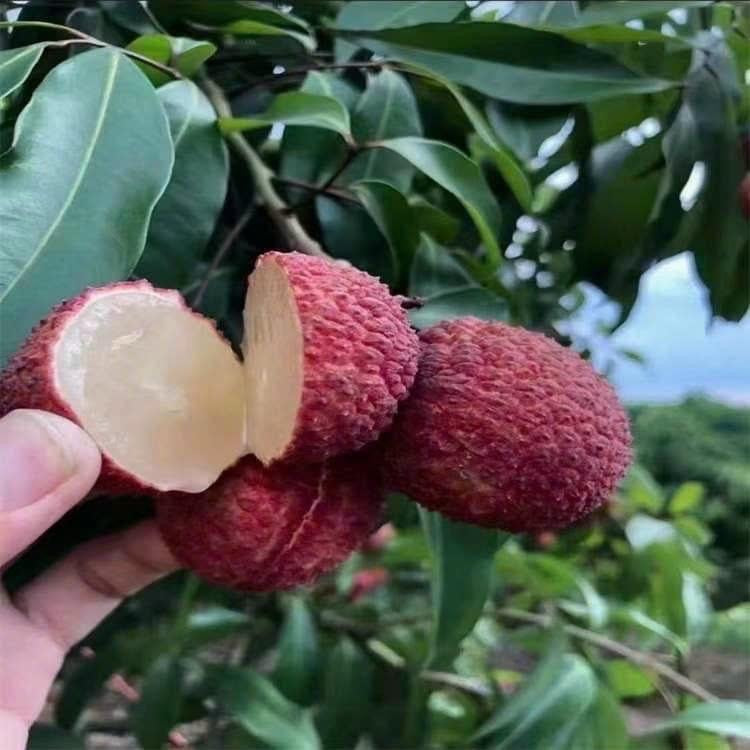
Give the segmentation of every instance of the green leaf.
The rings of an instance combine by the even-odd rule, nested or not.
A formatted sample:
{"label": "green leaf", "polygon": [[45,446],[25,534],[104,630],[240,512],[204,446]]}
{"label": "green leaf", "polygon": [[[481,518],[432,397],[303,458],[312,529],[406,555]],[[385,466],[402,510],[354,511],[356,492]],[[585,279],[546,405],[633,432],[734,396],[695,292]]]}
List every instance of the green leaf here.
{"label": "green leaf", "polygon": [[414,196],[409,200],[412,210],[412,214],[420,232],[424,232],[440,243],[449,243],[455,240],[461,225],[459,219],[446,211],[418,196]]}
{"label": "green leaf", "polygon": [[624,750],[628,750],[629,744],[627,729],[620,705],[610,691],[600,685],[598,690],[596,699],[582,718],[568,745],[569,750]]}
{"label": "green leaf", "polygon": [[635,464],[629,471],[625,483],[625,491],[629,505],[638,510],[642,509],[654,513],[659,513],[664,506],[665,498],[662,489],[647,470],[642,466]]}
{"label": "green leaf", "polygon": [[496,101],[489,101],[486,106],[486,113],[491,126],[498,135],[499,139],[521,158],[524,163],[529,161],[537,155],[542,144],[547,139],[559,134],[566,125],[570,114],[567,108],[557,107],[529,107],[521,108]]}
{"label": "green leaf", "polygon": [[41,723],[36,723],[30,728],[28,741],[26,746],[27,750],[84,750],[85,746],[83,738],[52,725]]}
{"label": "green leaf", "polygon": [[750,703],[732,700],[724,700],[713,703],[698,704],[688,708],[673,718],[659,724],[649,730],[647,734],[655,734],[673,731],[677,729],[696,729],[717,734],[740,738],[750,738]]}
{"label": "green leaf", "polygon": [[348,39],[353,39],[377,54],[423,67],[456,83],[463,84],[494,98],[525,104],[558,104],[592,101],[628,93],[646,93],[664,90],[675,85],[672,81],[640,76],[606,54],[571,41],[558,34],[499,22],[471,22],[454,24],[426,24],[404,28],[375,31],[361,30],[340,32]]}
{"label": "green leaf", "polygon": [[637,18],[646,18],[652,15],[661,15],[678,8],[694,8],[703,7],[711,4],[710,0],[680,0],[669,2],[664,2],[657,0],[603,0],[587,3],[580,13],[574,15],[572,25],[579,26],[592,26],[602,24],[618,24]]}
{"label": "green leaf", "polygon": [[264,24],[307,31],[310,26],[300,17],[279,10],[268,4],[243,0],[212,0],[208,3],[203,0],[180,0],[179,4],[171,0],[149,0],[149,9],[167,23],[173,23],[180,20],[215,26],[243,20],[252,21]]}
{"label": "green leaf", "polygon": [[340,29],[362,29],[375,30],[408,26],[429,22],[446,23],[454,20],[465,8],[465,4],[459,1],[445,0],[413,0],[404,2],[389,0],[375,2],[355,0],[344,5],[336,20],[336,27]]}
{"label": "green leaf", "polygon": [[13,147],[0,158],[0,224],[4,228],[0,254],[0,325],[3,331],[0,359],[2,363],[54,304],[91,286],[125,278],[133,269],[143,249],[150,215],[168,180],[174,156],[164,112],[151,85],[128,59],[109,48],[82,53],[56,67],[44,80],[17,121]]}
{"label": "green leaf", "polygon": [[279,640],[278,659],[272,678],[274,683],[285,696],[296,703],[306,705],[311,702],[316,687],[319,650],[316,628],[313,617],[305,601],[299,597],[292,597],[289,602],[286,616]]}
{"label": "green leaf", "polygon": [[[170,64],[186,77],[191,77],[197,73],[203,63],[217,51],[216,45],[206,41],[201,41],[183,37],[171,37],[164,34],[150,33],[137,38],[129,44],[127,48],[163,64]],[[146,64],[137,63],[141,69],[155,85],[159,86],[171,80],[170,76]]]}
{"label": "green leaf", "polygon": [[43,42],[16,49],[0,50],[0,100],[7,96],[23,84],[40,58],[46,46]]}
{"label": "green leaf", "polygon": [[163,655],[156,660],[146,672],[140,688],[140,698],[131,710],[131,726],[141,746],[145,748],[159,748],[164,744],[170,731],[178,723],[182,698],[182,686],[183,676],[180,663],[174,655]]}
{"label": "green leaf", "polygon": [[524,210],[529,211],[533,195],[531,184],[523,168],[514,155],[500,140],[483,115],[470,99],[463,94],[459,88],[448,81],[441,81],[454,97],[484,145],[483,151],[493,162],[513,193],[516,199]]}
{"label": "green leaf", "polygon": [[386,182],[377,180],[363,180],[353,184],[351,187],[387,241],[391,251],[394,270],[393,276],[398,279],[405,275],[405,270],[410,267],[419,241],[419,234],[412,214],[412,210],[403,194]]}
{"label": "green leaf", "polygon": [[250,622],[248,615],[221,606],[210,606],[191,612],[186,624],[184,634],[184,648],[197,648],[242,631],[248,629]]}
{"label": "green leaf", "polygon": [[432,561],[432,585],[433,625],[430,653],[427,663],[429,667],[437,669],[449,668],[459,649],[462,640],[471,632],[480,616],[489,594],[493,565],[494,555],[498,548],[500,537],[496,531],[452,521],[437,513],[419,508],[426,539],[430,546]]}
{"label": "green leaf", "polygon": [[615,694],[621,698],[643,697],[652,694],[655,690],[653,678],[642,668],[624,659],[614,659],[606,662],[605,667],[607,678]]}
{"label": "green leaf", "polygon": [[[352,115],[352,134],[357,143],[373,142],[396,137],[422,135],[422,126],[414,93],[404,77],[393,71],[385,69],[379,75],[369,76],[366,88],[355,105]],[[357,156],[341,177],[341,183],[345,184],[361,180],[385,180],[404,193],[408,190],[415,169],[401,157],[380,149],[369,149]]]}
{"label": "green leaf", "polygon": [[373,668],[370,660],[355,642],[343,635],[331,651],[327,663],[325,679],[324,696],[320,709],[318,723],[324,747],[354,747],[358,738],[367,727],[370,721],[373,708]]}
{"label": "green leaf", "polygon": [[228,117],[219,119],[222,132],[228,133],[268,127],[274,123],[280,123],[321,128],[334,131],[346,136],[350,134],[350,124],[349,113],[343,105],[334,98],[299,91],[281,94],[275,97],[266,111],[249,117],[240,118]]}
{"label": "green leaf", "polygon": [[218,702],[225,708],[234,721],[271,748],[279,750],[320,750],[321,745],[309,712],[286,699],[267,679],[247,668],[219,666],[210,668],[210,679],[215,689]]}
{"label": "green leaf", "polygon": [[426,300],[422,307],[410,310],[409,315],[411,323],[419,329],[427,328],[441,321],[452,320],[467,316],[472,316],[487,320],[509,321],[509,310],[507,302],[485,288],[479,287],[469,287],[436,295]]}
{"label": "green leaf", "polygon": [[409,288],[412,295],[428,299],[449,292],[463,291],[474,284],[472,277],[450,251],[436,242],[428,235],[422,234],[411,271]]}
{"label": "green leaf", "polygon": [[224,203],[228,183],[229,163],[226,145],[216,127],[216,115],[209,101],[194,83],[184,80],[166,84],[158,90],[158,96],[166,112],[175,152],[175,162],[170,182],[155,208],[148,231],[145,250],[135,272],[160,286],[183,287],[190,278],[193,268],[210,238]]}
{"label": "green leaf", "polygon": [[453,146],[437,141],[420,138],[406,137],[383,141],[381,146],[400,155],[454,196],[462,203],[472,219],[484,244],[489,265],[496,269],[501,263],[502,255],[497,239],[500,229],[500,210],[479,168],[474,162]]}
{"label": "green leaf", "polygon": [[192,77],[198,72],[202,65],[216,53],[217,46],[210,42],[183,37],[171,37],[170,41],[173,55],[172,63],[185,77]]}
{"label": "green leaf", "polygon": [[635,625],[662,638],[673,646],[682,654],[687,654],[689,647],[687,641],[679,636],[664,625],[640,610],[633,607],[624,607],[616,612],[613,618],[614,620]]}
{"label": "green leaf", "polygon": [[657,519],[641,514],[637,514],[628,521],[625,528],[625,533],[629,543],[636,550],[642,550],[654,544],[672,541],[677,537],[677,532],[671,523]]}
{"label": "green leaf", "polygon": [[704,495],[704,488],[702,484],[692,481],[688,481],[680,485],[675,492],[669,502],[669,511],[671,515],[679,515],[696,509],[700,504]]}
{"label": "green leaf", "polygon": [[[137,53],[162,64],[169,64],[172,53],[169,37],[162,34],[148,34],[135,39],[127,45],[127,49]],[[145,63],[134,61],[141,71],[149,78],[156,87],[160,86],[172,80],[169,75]]]}
{"label": "green leaf", "polygon": [[311,52],[315,50],[315,41],[309,34],[300,32],[289,28],[271,25],[252,20],[238,20],[221,27],[216,30],[226,33],[241,36],[250,36],[287,37],[292,39],[299,43],[306,51]]}
{"label": "green leaf", "polygon": [[596,699],[598,686],[593,670],[584,659],[577,655],[552,652],[540,665],[521,689],[496,712],[479,731],[477,737],[486,738],[485,745],[496,750],[527,750],[531,748],[544,748],[548,750],[562,750],[569,747],[569,740]]}

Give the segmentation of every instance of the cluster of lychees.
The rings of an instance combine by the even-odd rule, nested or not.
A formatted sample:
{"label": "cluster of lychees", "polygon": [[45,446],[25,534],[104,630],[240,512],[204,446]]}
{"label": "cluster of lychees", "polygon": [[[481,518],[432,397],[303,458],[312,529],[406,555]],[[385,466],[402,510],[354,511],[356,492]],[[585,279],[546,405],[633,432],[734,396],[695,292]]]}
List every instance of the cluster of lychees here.
{"label": "cluster of lychees", "polygon": [[243,364],[210,322],[190,310],[177,293],[154,289],[145,282],[122,283],[88,291],[56,308],[37,328],[0,377],[0,414],[19,407],[45,408],[75,420],[94,437],[104,456],[99,492],[148,492],[154,496],[162,535],[179,560],[210,581],[249,590],[271,590],[304,584],[336,566],[365,541],[379,521],[384,490],[396,490],[454,519],[515,532],[557,529],[578,520],[606,501],[624,472],[631,456],[628,420],[611,387],[578,355],[542,335],[500,323],[467,318],[440,323],[416,335],[401,304],[380,281],[348,265],[294,253],[263,254],[249,280]]}

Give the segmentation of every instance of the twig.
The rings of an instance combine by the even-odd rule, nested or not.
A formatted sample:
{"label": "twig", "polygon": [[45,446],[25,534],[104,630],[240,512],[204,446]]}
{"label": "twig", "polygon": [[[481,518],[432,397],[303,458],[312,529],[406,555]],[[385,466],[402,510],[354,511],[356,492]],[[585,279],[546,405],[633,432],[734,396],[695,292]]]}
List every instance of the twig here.
{"label": "twig", "polygon": [[484,682],[474,679],[451,673],[428,670],[423,670],[419,675],[422,680],[436,684],[452,687],[466,693],[484,698],[489,698],[493,697],[494,693]]}
{"label": "twig", "polygon": [[192,303],[196,307],[200,305],[207,289],[214,274],[223,260],[254,214],[255,206],[249,205],[221,243],[208,268],[204,277],[193,298]]}
{"label": "twig", "polygon": [[[650,654],[633,649],[607,637],[577,626],[569,624],[560,624],[561,629],[570,635],[593,644],[602,649],[623,657],[634,663],[647,668],[703,701],[712,702],[719,701],[718,697],[687,677],[681,674]],[[542,627],[549,628],[558,624],[552,617],[508,608],[501,608],[494,611],[500,616],[509,619],[536,624]]]}
{"label": "twig", "polygon": [[[229,133],[224,136],[247,166],[252,176],[258,193],[268,213],[290,249],[316,256],[326,258],[330,257],[316,240],[311,237],[302,226],[296,216],[288,215],[288,206],[275,190],[272,183],[274,173],[267,167],[241,133]],[[201,81],[203,88],[219,117],[232,117],[231,109],[220,87],[208,78],[204,76]]]}
{"label": "twig", "polygon": [[62,40],[47,42],[47,46],[61,47],[77,44],[85,44],[102,48],[110,48],[115,49],[129,57],[139,61],[165,73],[176,79],[183,79],[182,74],[172,67],[165,65],[139,53],[109,44],[78,30],[64,25],[40,21],[9,21],[0,23],[0,28],[27,27],[35,27],[46,28],[67,33],[75,37],[74,39]]}
{"label": "twig", "polygon": [[274,181],[290,187],[294,187],[319,193],[323,192],[326,194],[339,199],[359,204],[359,200],[353,195],[343,189],[332,187],[327,188],[325,191],[321,191],[319,186],[313,183],[286,177],[274,176]]}

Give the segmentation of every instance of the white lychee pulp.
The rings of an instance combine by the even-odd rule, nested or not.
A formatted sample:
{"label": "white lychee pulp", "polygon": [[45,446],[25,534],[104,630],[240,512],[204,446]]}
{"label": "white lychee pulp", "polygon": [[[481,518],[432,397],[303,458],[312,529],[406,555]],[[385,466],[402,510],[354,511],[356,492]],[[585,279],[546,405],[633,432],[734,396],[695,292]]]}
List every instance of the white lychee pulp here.
{"label": "white lychee pulp", "polygon": [[158,490],[200,492],[212,484],[222,471],[244,453],[246,416],[242,366],[210,322],[186,309],[178,296],[143,287],[138,289],[116,288],[96,295],[67,323],[56,346],[53,368],[58,391],[105,454],[126,472]]}
{"label": "white lychee pulp", "polygon": [[303,337],[295,299],[285,272],[273,260],[260,263],[250,277],[245,308],[245,368],[247,403],[247,448],[265,465],[282,455],[292,439],[302,396],[303,382]]}

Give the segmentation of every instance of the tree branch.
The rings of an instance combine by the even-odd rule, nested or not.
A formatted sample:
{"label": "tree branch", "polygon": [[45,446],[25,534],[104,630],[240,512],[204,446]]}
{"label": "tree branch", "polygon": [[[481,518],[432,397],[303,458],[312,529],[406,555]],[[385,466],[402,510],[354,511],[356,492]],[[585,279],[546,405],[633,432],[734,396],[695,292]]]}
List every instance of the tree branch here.
{"label": "tree branch", "polygon": [[333,187],[329,187],[323,190],[316,184],[296,179],[277,176],[273,176],[274,181],[284,185],[314,192],[316,194],[322,193],[343,200],[359,204],[360,202],[355,196],[342,189]]}
{"label": "tree branch", "polygon": [[[719,701],[718,697],[690,679],[662,662],[651,654],[633,649],[623,644],[584,628],[569,624],[560,624],[562,630],[572,636],[593,644],[602,649],[623,657],[636,664],[647,668],[703,701],[712,702]],[[508,608],[495,609],[497,615],[505,618],[523,622],[533,623],[542,627],[549,628],[559,624],[551,616],[530,613]]]}
{"label": "tree branch", "polygon": [[[259,157],[253,148],[240,133],[229,133],[224,136],[241,159],[245,162],[253,178],[255,186],[265,208],[290,249],[311,255],[326,258],[330,257],[323,249],[321,245],[306,232],[295,215],[288,215],[288,206],[275,190],[272,183],[274,174]],[[205,76],[201,81],[202,86],[219,117],[232,117],[230,106],[220,87]]]}

